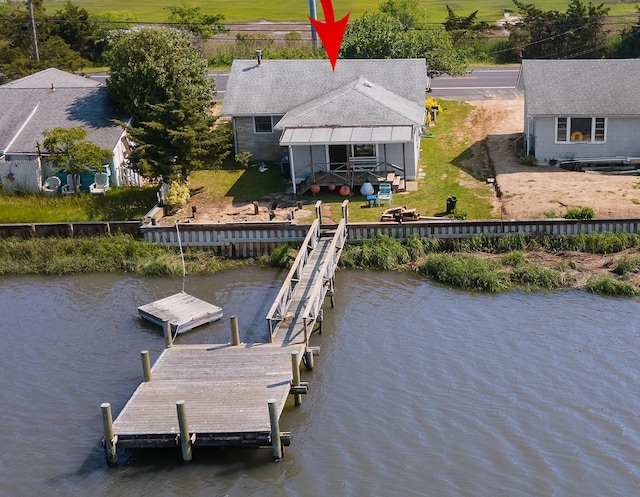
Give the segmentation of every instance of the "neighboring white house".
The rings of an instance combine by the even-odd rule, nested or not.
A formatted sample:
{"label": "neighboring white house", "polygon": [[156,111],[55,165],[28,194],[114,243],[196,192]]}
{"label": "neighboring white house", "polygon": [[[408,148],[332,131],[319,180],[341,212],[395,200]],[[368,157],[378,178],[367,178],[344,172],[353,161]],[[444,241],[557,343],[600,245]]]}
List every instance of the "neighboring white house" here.
{"label": "neighboring white house", "polygon": [[236,152],[250,152],[255,160],[279,160],[286,150],[288,164],[282,173],[287,177],[301,179],[313,175],[315,183],[317,173],[326,173],[329,179],[332,173],[351,171],[394,171],[405,180],[416,180],[421,136],[426,119],[425,98],[429,82],[425,59],[339,59],[333,72],[327,60],[257,60],[235,60],[232,65],[221,113],[232,118]]}
{"label": "neighboring white house", "polygon": [[97,81],[51,68],[0,86],[0,176],[4,190],[20,189],[28,191],[39,191],[45,178],[53,172],[45,157],[41,157],[40,144],[44,141],[43,131],[47,129],[81,127],[87,131],[87,140],[113,152],[113,157],[107,161],[111,186],[140,185],[143,178],[126,166],[129,146],[122,126],[113,123],[112,119],[127,121],[128,117],[116,114],[108,99],[105,86]]}
{"label": "neighboring white house", "polygon": [[524,132],[526,153],[534,155],[540,164],[546,164],[564,161],[603,162],[640,162],[640,85],[638,81],[640,73],[640,59],[600,59],[596,60],[523,60],[517,86],[524,91]]}

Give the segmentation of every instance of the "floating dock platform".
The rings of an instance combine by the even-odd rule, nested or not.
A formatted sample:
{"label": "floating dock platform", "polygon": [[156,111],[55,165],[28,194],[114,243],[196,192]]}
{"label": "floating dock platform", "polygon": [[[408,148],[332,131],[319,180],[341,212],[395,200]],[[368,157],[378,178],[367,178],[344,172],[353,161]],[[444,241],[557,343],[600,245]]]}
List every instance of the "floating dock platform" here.
{"label": "floating dock platform", "polygon": [[172,334],[177,334],[185,332],[202,325],[219,320],[223,317],[223,310],[219,307],[183,292],[138,307],[139,316],[149,321],[162,327],[164,322],[169,322]]}

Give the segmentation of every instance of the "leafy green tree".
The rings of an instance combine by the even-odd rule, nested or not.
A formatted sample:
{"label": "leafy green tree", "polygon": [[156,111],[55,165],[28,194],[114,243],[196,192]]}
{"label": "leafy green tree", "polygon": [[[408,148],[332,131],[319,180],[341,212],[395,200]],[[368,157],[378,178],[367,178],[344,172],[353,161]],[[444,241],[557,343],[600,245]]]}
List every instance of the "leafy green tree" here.
{"label": "leafy green tree", "polygon": [[67,1],[62,9],[55,12],[52,18],[51,29],[50,34],[58,37],[64,41],[71,49],[77,52],[86,59],[95,60],[97,56],[95,44],[96,36],[96,26],[91,20],[87,10]]}
{"label": "leafy green tree", "polygon": [[606,41],[607,35],[604,24],[605,19],[610,9],[602,4],[596,6],[590,2],[585,6],[580,0],[570,0],[567,12],[563,13],[554,10],[550,11],[544,11],[538,8],[533,4],[526,4],[517,0],[513,0],[520,14],[521,20],[512,26],[509,41],[520,58],[593,58],[603,55],[606,51]]}
{"label": "leafy green tree", "polygon": [[211,105],[215,90],[215,83],[213,79],[206,76],[207,66],[189,40],[187,36],[179,32],[166,29],[145,28],[138,31],[124,33],[116,37],[106,53],[106,59],[110,69],[110,77],[107,83],[108,94],[124,111],[132,115],[135,123],[153,120],[152,106],[162,104],[172,100],[181,102],[191,100],[198,109],[199,113],[204,114]]}
{"label": "leafy green tree", "polygon": [[90,65],[89,61],[81,57],[79,53],[71,49],[63,40],[56,36],[51,36],[39,44],[39,50],[42,63],[40,66],[43,68],[52,66],[64,70],[72,72],[76,72]]}
{"label": "leafy green tree", "polygon": [[48,129],[43,132],[44,137],[43,146],[49,156],[50,161],[64,172],[75,175],[88,172],[101,171],[103,162],[112,155],[112,151],[102,148],[90,141],[86,140],[87,132],[82,127],[64,128],[58,128]]}
{"label": "leafy green tree", "polygon": [[622,58],[636,58],[640,57],[640,6],[635,6],[638,14],[638,20],[636,24],[627,28],[623,29],[620,35],[620,39],[616,48],[616,56]]}
{"label": "leafy green tree", "polygon": [[206,63],[200,59],[197,49],[191,44],[186,34],[171,30],[146,28],[139,31],[123,34],[117,37],[107,56],[111,70],[107,88],[113,99],[126,111],[133,115],[132,125],[125,126],[136,144],[129,158],[133,167],[149,178],[161,178],[167,182],[174,180],[186,180],[190,172],[195,169],[217,167],[228,154],[231,143],[229,133],[221,131],[227,128],[214,126],[216,119],[211,112],[216,83],[206,75]]}
{"label": "leafy green tree", "polygon": [[434,29],[422,30],[416,29],[404,30],[401,20],[384,13],[365,13],[360,19],[348,24],[341,47],[340,57],[345,58],[395,58],[424,57],[427,61],[429,74],[434,75],[445,72],[453,75],[463,74],[466,67],[466,60],[464,54],[453,46],[450,36],[442,29]]}
{"label": "leafy green tree", "polygon": [[444,24],[444,28],[451,36],[453,42],[455,43],[463,39],[476,39],[480,36],[494,29],[495,28],[485,21],[478,21],[477,18],[478,11],[477,10],[467,16],[462,16],[456,15],[452,9],[447,5],[448,16]]}
{"label": "leafy green tree", "polygon": [[365,12],[360,18],[347,24],[341,47],[340,56],[344,58],[395,58],[401,56],[397,51],[397,45],[403,31],[402,22],[387,14]]}
{"label": "leafy green tree", "polygon": [[221,14],[206,14],[202,12],[201,8],[197,6],[192,6],[185,3],[170,8],[169,22],[178,28],[187,31],[196,37],[203,38],[210,38],[217,34],[228,33],[229,31],[222,23],[224,20],[225,16]]}
{"label": "leafy green tree", "polygon": [[232,144],[232,130],[224,126],[213,126],[217,118],[208,113],[202,113],[191,100],[180,101],[172,98],[168,103],[151,106],[153,114],[151,120],[142,122],[137,125],[127,127],[128,132],[136,144],[129,158],[133,167],[147,178],[161,178],[168,183],[175,180],[185,181],[192,170],[199,169],[213,169],[219,167],[224,159],[229,155]]}
{"label": "leafy green tree", "polygon": [[401,23],[403,30],[407,30],[415,27],[426,18],[426,14],[424,10],[419,7],[419,0],[386,0],[379,5],[379,11],[396,19]]}

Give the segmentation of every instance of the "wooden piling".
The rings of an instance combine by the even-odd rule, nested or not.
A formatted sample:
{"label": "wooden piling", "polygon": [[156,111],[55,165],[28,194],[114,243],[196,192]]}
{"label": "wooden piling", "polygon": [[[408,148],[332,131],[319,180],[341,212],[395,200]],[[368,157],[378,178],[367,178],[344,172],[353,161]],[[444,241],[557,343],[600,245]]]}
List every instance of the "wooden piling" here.
{"label": "wooden piling", "polygon": [[273,453],[275,460],[280,460],[283,456],[283,449],[281,441],[281,436],[280,432],[276,401],[275,399],[270,399],[268,402],[269,415],[271,430],[271,441]]}
{"label": "wooden piling", "polygon": [[313,351],[308,348],[307,348],[304,353],[305,363],[307,370],[312,370],[314,367],[314,355]]}
{"label": "wooden piling", "polygon": [[[300,370],[298,358],[298,351],[291,351],[292,376],[292,385],[295,387],[299,387],[301,384]],[[302,398],[301,394],[294,394],[294,402],[297,407],[301,404]]]}
{"label": "wooden piling", "polygon": [[321,334],[322,334],[323,328],[323,309],[319,309],[318,314],[317,323],[318,321],[318,333]]}
{"label": "wooden piling", "polygon": [[230,319],[231,330],[232,340],[232,346],[236,346],[240,345],[240,341],[239,328],[238,321],[236,316],[231,316]]}
{"label": "wooden piling", "polygon": [[253,201],[252,206],[253,204],[254,211],[254,215],[258,215],[259,213],[259,203],[257,201]]}
{"label": "wooden piling", "polygon": [[186,414],[185,401],[180,399],[176,404],[180,435],[180,439],[183,461],[191,461],[192,457],[192,441],[190,436]]}
{"label": "wooden piling", "polygon": [[117,464],[117,450],[116,446],[117,440],[114,433],[113,426],[113,421],[110,403],[102,403],[101,408],[103,421],[104,435],[104,439],[103,443],[105,451],[106,462],[110,466]]}
{"label": "wooden piling", "polygon": [[172,335],[170,322],[168,320],[164,320],[166,321],[163,321],[163,331],[165,339],[166,347],[170,349],[173,345],[173,339]]}
{"label": "wooden piling", "polygon": [[148,350],[142,350],[141,353],[141,357],[143,369],[144,382],[150,382],[152,379],[151,368],[149,354]]}

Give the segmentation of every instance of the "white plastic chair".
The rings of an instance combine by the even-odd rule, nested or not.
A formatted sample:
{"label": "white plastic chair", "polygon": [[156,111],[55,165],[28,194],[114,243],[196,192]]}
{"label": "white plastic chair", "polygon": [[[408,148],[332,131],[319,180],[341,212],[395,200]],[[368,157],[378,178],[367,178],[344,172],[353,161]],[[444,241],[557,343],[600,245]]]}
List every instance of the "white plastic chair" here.
{"label": "white plastic chair", "polygon": [[55,176],[49,176],[45,181],[42,188],[42,192],[46,195],[56,195],[59,188],[61,184],[61,179]]}
{"label": "white plastic chair", "polygon": [[[79,176],[74,179],[74,175],[68,173],[67,177],[66,184],[62,186],[61,191],[63,195],[68,195],[76,193],[79,191],[80,185]],[[76,179],[79,181],[74,180]]]}
{"label": "white plastic chair", "polygon": [[378,205],[382,205],[382,202],[388,202],[389,205],[392,205],[392,189],[391,184],[387,183],[381,183],[379,186],[379,190],[377,195],[378,199]]}
{"label": "white plastic chair", "polygon": [[94,183],[90,184],[89,189],[90,193],[95,194],[105,194],[109,187],[109,176],[105,173],[96,173],[94,176]]}

